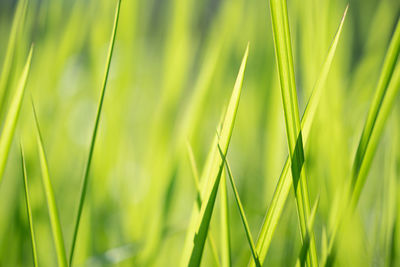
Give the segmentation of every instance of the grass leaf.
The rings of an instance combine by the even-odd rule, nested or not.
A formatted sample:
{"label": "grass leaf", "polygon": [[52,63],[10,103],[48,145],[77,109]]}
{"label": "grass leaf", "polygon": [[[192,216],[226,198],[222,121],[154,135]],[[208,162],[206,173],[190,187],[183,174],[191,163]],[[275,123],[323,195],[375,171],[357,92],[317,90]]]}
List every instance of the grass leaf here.
{"label": "grass leaf", "polygon": [[6,164],[10,148],[14,134],[22,103],[23,98],[28,76],[30,69],[33,50],[31,46],[29,54],[22,73],[20,79],[8,111],[3,128],[0,139],[0,182],[1,182],[3,174]]}
{"label": "grass leaf", "polygon": [[33,261],[34,266],[37,267],[38,265],[37,251],[36,247],[35,236],[34,232],[32,214],[31,207],[29,198],[29,194],[27,178],[27,173],[26,169],[25,160],[23,149],[21,144],[21,158],[23,177],[24,188],[26,204],[27,213],[30,231],[32,247]]}
{"label": "grass leaf", "polygon": [[[271,0],[270,5],[275,47],[278,70],[280,81],[282,97],[286,126],[286,130],[289,149],[293,185],[295,194],[302,238],[303,242],[306,235],[306,229],[309,219],[310,210],[306,174],[303,167],[304,161],[303,141],[299,115],[295,82],[293,60],[287,11],[287,5],[285,0]],[[309,266],[318,266],[314,236],[311,232],[309,256],[307,260]]]}
{"label": "grass leaf", "polygon": [[306,262],[307,255],[309,248],[310,242],[310,238],[314,224],[316,212],[319,202],[319,197],[318,195],[317,199],[314,204],[310,215],[310,219],[308,223],[306,236],[302,245],[297,262],[296,263],[297,266],[305,266]]}
{"label": "grass leaf", "polygon": [[356,207],[374,156],[386,122],[400,88],[400,64],[397,63],[400,50],[400,19],[399,19],[384,60],[382,70],[379,78],[375,95],[370,108],[360,140],[353,165],[353,170],[350,191],[345,197],[346,200],[350,200],[350,205],[345,207],[339,214],[332,227],[327,254],[323,261],[324,266],[332,266],[335,257],[336,235],[338,230],[341,226],[344,218],[351,215]]}
{"label": "grass leaf", "polygon": [[[258,238],[256,246],[256,250],[259,256],[260,262],[262,264],[265,258],[272,240],[272,238],[281,215],[292,184],[291,175],[289,171],[290,165],[289,159],[287,159],[278,180],[278,183],[274,192],[272,200],[265,217]],[[348,8],[347,6],[337,31],[334,37],[323,65],[304,112],[301,123],[305,145],[307,143],[309,134],[311,127],[325,83],[327,77],[335,54],[342,31],[345,18],[347,13]]]}
{"label": "grass leaf", "polygon": [[13,20],[11,28],[10,36],[8,42],[0,78],[0,117],[2,117],[4,111],[7,93],[8,93],[8,85],[10,81],[11,77],[12,68],[16,45],[17,43],[17,37],[18,31],[22,26],[25,16],[27,8],[28,2],[27,0],[20,0],[18,3],[15,14]]}
{"label": "grass leaf", "polygon": [[[196,189],[197,199],[197,206],[200,211],[202,200],[200,188],[199,175],[197,166],[193,152],[192,148],[189,143],[187,141],[186,145],[189,158],[193,175]],[[208,238],[208,242],[210,247],[217,266],[221,265],[219,261],[217,250],[216,248],[214,239],[210,229],[209,228]]]}
{"label": "grass leaf", "polygon": [[225,172],[222,172],[221,177],[220,185],[221,189],[220,195],[221,205],[221,239],[222,261],[222,265],[223,267],[227,267],[231,266],[231,256],[230,233],[230,227],[228,207],[228,200],[226,184],[226,177]]}
{"label": "grass leaf", "polygon": [[[255,266],[260,267],[261,266],[256,250],[252,236],[248,223],[239,195],[239,194],[234,181],[231,169],[228,162],[226,158],[224,159],[228,175],[234,194],[236,202],[241,218],[245,231],[246,235],[251,251],[254,260]],[[222,157],[223,156],[222,151],[221,152],[219,145],[218,147]]]}
{"label": "grass leaf", "polygon": [[69,261],[69,264],[72,265],[75,246],[79,227],[80,220],[85,199],[87,187],[90,168],[94,149],[97,133],[99,125],[102,108],[104,100],[106,86],[107,84],[108,78],[114,47],[120,11],[121,0],[118,0],[115,13],[114,22],[113,28],[110,41],[104,75],[100,97],[97,110],[94,128],[92,134],[89,152],[87,161],[84,172],[80,194],[79,204],[76,218],[71,246]]}
{"label": "grass leaf", "polygon": [[67,261],[64,244],[64,241],[60,221],[53,189],[50,178],[47,160],[46,155],[43,144],[43,139],[41,134],[38,120],[36,112],[33,101],[32,100],[32,105],[35,121],[36,128],[38,149],[42,175],[42,179],[50,220],[53,238],[55,245],[57,255],[58,265],[62,267],[68,266]]}
{"label": "grass leaf", "polygon": [[[220,157],[216,157],[214,161],[206,183],[204,189],[204,197],[199,214],[193,213],[197,216],[193,216],[188,229],[181,265],[184,266],[199,266],[200,264],[210,222],[219,184],[224,163]],[[233,129],[235,119],[239,102],[245,68],[248,54],[249,46],[247,46],[239,71],[222,126],[221,133],[220,146],[225,156],[227,152]]]}

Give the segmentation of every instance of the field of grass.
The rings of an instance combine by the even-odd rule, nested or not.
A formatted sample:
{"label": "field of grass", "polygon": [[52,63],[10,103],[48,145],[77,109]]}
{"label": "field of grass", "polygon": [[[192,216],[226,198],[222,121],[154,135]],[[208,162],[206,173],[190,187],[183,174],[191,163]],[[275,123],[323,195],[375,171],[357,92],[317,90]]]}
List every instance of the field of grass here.
{"label": "field of grass", "polygon": [[0,266],[341,266],[400,266],[400,2],[396,0],[204,0],[2,0],[0,8]]}

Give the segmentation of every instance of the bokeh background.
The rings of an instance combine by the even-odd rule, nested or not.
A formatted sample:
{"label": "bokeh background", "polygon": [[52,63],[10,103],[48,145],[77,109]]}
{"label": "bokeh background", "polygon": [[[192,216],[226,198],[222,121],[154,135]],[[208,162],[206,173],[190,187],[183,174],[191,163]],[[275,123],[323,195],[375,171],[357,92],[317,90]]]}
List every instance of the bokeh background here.
{"label": "bokeh background", "polygon": [[[118,31],[98,137],[94,153],[88,190],[79,232],[74,262],[76,266],[176,266],[180,260],[186,231],[196,194],[194,181],[186,149],[187,141],[192,146],[198,167],[202,168],[223,111],[228,102],[246,45],[250,41],[250,50],[239,108],[228,156],[253,236],[257,236],[288,152],[281,97],[275,61],[268,0],[145,0],[123,0]],[[38,114],[60,217],[67,253],[70,247],[81,182],[85,165],[99,97],[116,2],[108,0],[29,0],[26,18],[18,33],[8,87],[14,89],[32,42],[34,46],[33,61],[16,133],[0,189],[0,266],[32,266],[32,256],[22,179],[19,143],[24,144],[39,261],[40,266],[57,266],[42,182],[30,98],[34,100]],[[320,201],[315,226],[317,249],[321,252],[322,230],[328,225],[340,191],[351,176],[351,167],[367,112],[371,102],[387,46],[400,14],[400,2],[396,0],[356,0],[349,2],[349,11],[336,55],[322,97],[306,150],[306,168],[311,202],[320,194]],[[388,121],[358,206],[355,218],[344,231],[337,257],[337,266],[384,266],[390,237],[391,211],[398,208],[394,199],[400,189],[400,103],[398,98]],[[348,1],[326,0],[289,0],[288,4],[300,111],[302,113]],[[301,244],[294,195],[291,191],[264,266],[289,266],[295,263]],[[228,187],[232,262],[234,266],[246,266],[250,258],[250,251],[232,193]],[[17,1],[0,0],[0,67],[3,63]],[[220,228],[219,204],[217,200],[210,228],[218,243]],[[206,245],[201,266],[214,266],[215,262]],[[11,97],[8,93],[1,106],[2,122]]]}

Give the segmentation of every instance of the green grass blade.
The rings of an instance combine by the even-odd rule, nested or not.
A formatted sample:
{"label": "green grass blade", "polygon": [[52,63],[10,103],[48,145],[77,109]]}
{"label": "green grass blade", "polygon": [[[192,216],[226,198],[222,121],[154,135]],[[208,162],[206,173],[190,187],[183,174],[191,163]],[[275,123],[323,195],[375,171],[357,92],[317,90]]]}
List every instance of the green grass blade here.
{"label": "green grass blade", "polygon": [[3,174],[6,164],[9,152],[20,111],[21,107],[28,76],[30,69],[33,50],[33,47],[31,47],[29,54],[19,81],[18,86],[14,95],[7,114],[0,139],[0,182],[1,182]]}
{"label": "green grass blade", "polygon": [[388,86],[387,91],[383,100],[373,128],[370,136],[368,144],[365,150],[364,156],[362,160],[359,171],[357,180],[354,189],[352,197],[352,207],[354,208],[357,203],[367,176],[369,169],[371,165],[372,161],[386,122],[391,110],[392,110],[393,104],[398,93],[400,88],[400,64],[397,64],[395,69],[393,73],[393,77]]}
{"label": "green grass blade", "polygon": [[[272,200],[265,217],[259,234],[256,246],[256,250],[259,256],[260,262],[262,264],[267,254],[272,238],[281,215],[292,184],[292,178],[289,170],[290,166],[289,158],[287,159],[280,175]],[[307,143],[309,134],[322,92],[332,63],[342,31],[348,8],[347,6],[337,31],[334,37],[325,60],[306,107],[301,122],[305,145]]]}
{"label": "green grass blade", "polygon": [[314,224],[315,219],[316,215],[316,211],[319,203],[319,197],[317,197],[317,199],[314,204],[311,213],[307,228],[307,233],[301,248],[298,259],[296,263],[297,266],[302,266],[302,267],[306,265],[306,261],[307,255],[309,248],[310,242],[310,238]]}
{"label": "green grass blade", "polygon": [[[369,168],[370,163],[365,164],[364,160],[370,160],[372,154],[366,154],[371,142],[373,146],[377,145],[371,141],[371,140],[375,126],[379,121],[377,120],[386,120],[386,117],[380,116],[381,111],[387,112],[387,107],[391,107],[391,101],[390,97],[394,97],[394,95],[388,96],[389,92],[389,83],[392,77],[395,79],[399,77],[394,76],[395,67],[400,51],[400,19],[398,19],[396,28],[388,49],[383,65],[380,77],[377,86],[375,95],[370,108],[360,140],[353,165],[352,185],[354,189],[354,197],[357,202]],[[392,86],[392,90],[397,89]],[[386,99],[386,107],[384,104]]]}
{"label": "green grass blade", "polygon": [[[190,145],[187,141],[186,145],[189,158],[193,175],[196,189],[197,199],[197,208],[200,210],[202,202],[201,193],[200,189],[199,174],[192,147]],[[217,250],[216,248],[214,239],[210,229],[209,228],[208,239],[208,243],[211,250],[217,266],[221,265],[219,261]]]}
{"label": "green grass blade", "polygon": [[99,125],[102,108],[104,100],[105,92],[111,63],[118,24],[120,11],[121,0],[118,0],[115,13],[113,28],[110,41],[104,76],[102,85],[101,94],[98,105],[95,122],[94,128],[92,134],[89,152],[87,161],[84,172],[81,189],[79,203],[74,229],[69,259],[69,264],[72,265],[75,246],[79,227],[80,220],[85,199],[87,187],[90,168],[94,149],[97,133]]}
{"label": "green grass blade", "polygon": [[222,172],[221,177],[220,185],[221,189],[220,193],[221,207],[221,240],[222,262],[222,266],[227,267],[231,266],[231,256],[230,233],[230,227],[228,207],[228,201],[226,181],[226,177],[225,172]]}
{"label": "green grass blade", "polygon": [[38,265],[37,251],[36,247],[35,236],[34,232],[32,215],[30,202],[29,199],[29,194],[27,178],[27,174],[24,155],[23,149],[21,144],[21,158],[23,177],[24,188],[26,204],[27,214],[28,218],[31,237],[33,259],[33,262],[34,266],[37,267]]}
{"label": "green grass blade", "polygon": [[[224,159],[229,179],[234,193],[235,199],[241,218],[245,231],[246,235],[254,261],[255,265],[259,267],[261,266],[256,250],[252,236],[244,210],[243,205],[242,205],[238,191],[234,181],[231,169],[227,159],[226,158]],[[219,145],[218,147],[221,154],[221,158],[223,156],[222,151],[221,152]]]}
{"label": "green grass blade", "polygon": [[[201,261],[204,246],[214,206],[219,184],[224,163],[220,157],[216,157],[205,187],[204,188],[204,197],[200,211],[197,215],[192,217],[193,219],[190,224],[188,230],[181,265],[184,266],[199,266]],[[248,54],[249,46],[247,46],[239,71],[226,113],[222,126],[220,144],[222,150],[224,155],[227,153],[233,129],[235,119],[239,102],[245,68]]]}
{"label": "green grass blade", "polygon": [[20,0],[17,7],[13,20],[11,28],[10,36],[8,41],[7,48],[0,78],[0,117],[2,117],[5,107],[5,99],[8,91],[7,87],[10,80],[13,61],[15,49],[18,46],[16,45],[17,39],[17,35],[18,31],[22,26],[26,12],[28,1],[26,0]]}
{"label": "green grass blade", "polygon": [[336,243],[336,234],[342,223],[344,218],[351,215],[356,207],[375,153],[387,119],[393,106],[394,101],[400,87],[400,64],[396,64],[400,50],[400,20],[398,20],[396,28],[388,49],[386,55],[373,101],[371,105],[361,137],[353,166],[352,181],[351,187],[349,193],[345,198],[350,199],[350,210],[347,209],[338,215],[341,216],[336,220],[330,232],[330,237],[328,251],[324,261],[324,266],[330,266],[333,262]]}
{"label": "green grass blade", "polygon": [[42,175],[42,179],[50,220],[53,238],[55,245],[57,256],[58,266],[65,267],[67,266],[67,261],[63,237],[62,230],[60,222],[54,194],[53,189],[50,178],[46,155],[44,150],[43,141],[35,108],[32,101],[32,106],[35,120],[36,128],[38,149]]}
{"label": "green grass blade", "polygon": [[[293,61],[287,11],[286,1],[275,0],[271,0],[270,4],[274,38],[276,55],[283,103],[287,136],[291,166],[292,177],[300,225],[302,240],[304,241],[306,234],[306,228],[309,218],[310,209],[309,204],[307,183],[305,171],[303,167],[304,161],[304,155],[303,144],[295,83]],[[313,232],[311,232],[309,257],[307,261],[310,266],[318,266],[317,256]]]}

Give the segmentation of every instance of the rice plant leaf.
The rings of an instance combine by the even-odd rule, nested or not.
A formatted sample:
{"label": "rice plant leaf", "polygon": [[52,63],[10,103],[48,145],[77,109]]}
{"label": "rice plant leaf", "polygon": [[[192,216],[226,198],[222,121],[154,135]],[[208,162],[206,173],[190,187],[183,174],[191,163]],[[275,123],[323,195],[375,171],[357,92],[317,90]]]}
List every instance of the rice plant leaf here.
{"label": "rice plant leaf", "polygon": [[[200,210],[202,202],[200,187],[199,176],[198,170],[194,155],[193,150],[189,142],[187,142],[186,145],[189,158],[193,175],[196,189],[197,199],[197,208]],[[211,250],[217,266],[221,266],[218,256],[217,250],[216,248],[214,239],[210,229],[209,228],[208,239],[208,243]]]}
{"label": "rice plant leaf", "polygon": [[[256,248],[261,264],[263,263],[267,254],[272,238],[281,215],[292,184],[292,180],[290,170],[290,164],[289,159],[287,159],[281,173],[270,205],[265,216],[257,241]],[[331,44],[317,80],[304,112],[301,123],[305,146],[307,143],[309,134],[319,101],[322,94],[329,71],[339,42],[348,8],[347,6],[335,35]],[[254,266],[253,262],[250,266]]]}
{"label": "rice plant leaf", "polygon": [[39,155],[40,162],[42,175],[42,179],[50,220],[53,238],[55,245],[57,256],[58,266],[64,267],[68,266],[64,244],[64,241],[57,207],[49,172],[46,154],[44,148],[43,143],[43,139],[40,130],[40,128],[36,112],[33,101],[32,100],[32,105],[36,128],[37,140]]}
{"label": "rice plant leaf", "polygon": [[[248,222],[243,208],[237,188],[235,184],[230,166],[227,159],[225,157],[224,161],[225,161],[226,168],[230,182],[231,185],[234,193],[235,199],[241,218],[246,235],[254,261],[255,265],[259,267],[261,266],[256,250]],[[222,152],[219,146],[218,146],[221,157],[223,156]]]}
{"label": "rice plant leaf", "polygon": [[31,46],[28,57],[21,75],[19,81],[16,91],[12,99],[4,124],[0,139],[0,182],[1,182],[3,174],[6,164],[10,148],[14,134],[22,103],[23,98],[28,76],[30,69],[33,50]]}
{"label": "rice plant leaf", "polygon": [[104,99],[107,82],[111,63],[118,24],[120,11],[121,0],[118,0],[115,12],[114,22],[109,46],[108,53],[102,85],[101,93],[97,109],[96,117],[91,139],[89,152],[84,172],[80,194],[79,204],[75,222],[73,235],[70,252],[69,260],[69,264],[72,265],[75,246],[78,233],[79,225],[84,203],[85,199],[91,163],[94,150],[95,143],[101,115]]}
{"label": "rice plant leaf", "polygon": [[400,88],[400,64],[398,64],[398,59],[400,51],[400,19],[399,19],[384,60],[382,70],[378,82],[376,92],[369,111],[356,154],[355,160],[353,164],[353,169],[351,185],[349,193],[345,197],[350,200],[350,204],[345,211],[341,212],[335,221],[330,232],[330,237],[327,255],[323,260],[324,266],[328,266],[332,265],[335,257],[336,235],[338,230],[346,217],[351,215],[356,207],[367,176],[381,136],[386,122]]}
{"label": "rice plant leaf", "polygon": [[[199,266],[201,261],[204,246],[215,202],[224,162],[220,157],[216,157],[214,161],[205,187],[204,188],[204,197],[201,208],[199,213],[192,217],[192,220],[189,226],[185,243],[181,265],[184,266]],[[249,46],[247,46],[239,71],[231,97],[226,112],[221,131],[220,145],[224,155],[227,153],[232,133],[239,102],[243,79],[248,54]]]}
{"label": "rice plant leaf", "polygon": [[35,237],[33,225],[33,221],[31,207],[29,197],[29,192],[27,178],[27,173],[26,169],[25,160],[23,149],[21,144],[21,158],[23,177],[24,188],[27,214],[29,224],[31,239],[32,246],[33,262],[34,266],[37,267],[38,265],[38,261]]}
{"label": "rice plant leaf", "polygon": [[[287,5],[285,0],[271,0],[270,5],[276,55],[285,118],[287,138],[289,149],[293,186],[295,194],[300,225],[301,234],[303,242],[306,235],[306,229],[309,219],[310,208],[309,204],[307,183],[305,171],[303,167],[304,161],[303,141],[299,115],[295,82],[293,61],[289,25],[287,11]],[[317,256],[313,232],[311,233],[310,240],[310,245],[309,256],[307,260],[309,266],[318,266]]]}
{"label": "rice plant leaf", "polygon": [[221,205],[221,240],[222,262],[222,266],[225,267],[230,267],[231,265],[231,256],[230,233],[230,227],[228,207],[228,200],[226,184],[226,177],[225,172],[222,172],[221,177],[220,185],[221,189],[220,195]]}
{"label": "rice plant leaf", "polygon": [[17,39],[18,31],[22,26],[25,16],[27,8],[28,2],[27,0],[20,0],[18,3],[11,27],[10,36],[8,42],[0,78],[0,117],[2,117],[5,107],[5,101],[8,90],[7,89],[10,80],[12,68],[16,45]]}
{"label": "rice plant leaf", "polygon": [[[376,144],[379,140],[381,128],[386,120],[388,113],[392,107],[393,99],[396,95],[398,88],[395,87],[396,81],[399,77],[395,75],[395,67],[400,51],[400,19],[398,19],[396,28],[388,49],[387,52],[377,86],[374,98],[371,105],[360,140],[353,165],[352,186],[354,189],[353,195],[356,202],[357,202],[359,197],[367,175],[373,155],[375,151]],[[372,142],[371,139],[375,131],[379,132],[379,137]],[[390,83],[392,83],[391,90],[393,91],[389,91]],[[379,123],[378,127],[374,126]],[[391,82],[391,79],[396,80]]]}
{"label": "rice plant leaf", "polygon": [[307,228],[307,233],[301,248],[298,259],[296,263],[297,266],[302,266],[302,267],[306,266],[306,263],[307,253],[309,249],[310,242],[310,238],[314,224],[315,219],[316,215],[316,211],[319,203],[319,195],[313,206]]}

